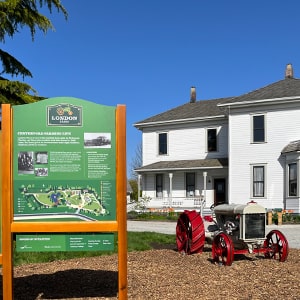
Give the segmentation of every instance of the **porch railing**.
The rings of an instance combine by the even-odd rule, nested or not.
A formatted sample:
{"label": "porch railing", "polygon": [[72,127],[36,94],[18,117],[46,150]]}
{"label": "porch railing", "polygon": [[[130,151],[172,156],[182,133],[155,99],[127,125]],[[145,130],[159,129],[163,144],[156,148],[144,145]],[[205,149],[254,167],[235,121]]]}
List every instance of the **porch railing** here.
{"label": "porch railing", "polygon": [[205,206],[205,201],[204,197],[198,196],[200,197],[174,197],[156,198],[152,198],[147,202],[145,204],[145,209],[158,210],[170,209],[174,211],[182,211],[186,209],[189,210],[193,210],[202,211],[207,208]]}

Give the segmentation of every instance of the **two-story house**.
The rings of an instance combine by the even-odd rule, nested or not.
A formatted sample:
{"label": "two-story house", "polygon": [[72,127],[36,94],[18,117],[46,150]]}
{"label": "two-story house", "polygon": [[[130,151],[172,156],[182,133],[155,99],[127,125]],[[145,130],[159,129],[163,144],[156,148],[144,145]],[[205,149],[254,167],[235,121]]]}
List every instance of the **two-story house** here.
{"label": "two-story house", "polygon": [[275,209],[279,208],[293,210],[296,214],[300,212],[300,79],[294,78],[292,67],[289,63],[286,67],[284,79],[243,95],[235,97],[196,101],[196,89],[191,87],[191,97],[188,103],[138,122],[133,125],[142,132],[143,165],[136,170],[139,176],[139,184],[143,197],[150,199],[147,206],[155,208],[171,207],[175,210],[197,208],[204,198],[206,207],[223,203],[239,203],[243,204],[254,200],[268,209]]}

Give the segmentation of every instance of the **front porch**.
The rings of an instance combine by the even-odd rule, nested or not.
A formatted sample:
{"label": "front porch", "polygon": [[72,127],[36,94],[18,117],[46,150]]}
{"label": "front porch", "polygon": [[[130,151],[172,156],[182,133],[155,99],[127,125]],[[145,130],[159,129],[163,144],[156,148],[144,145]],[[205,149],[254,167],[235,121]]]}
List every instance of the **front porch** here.
{"label": "front porch", "polygon": [[140,195],[138,202],[141,209],[155,211],[170,210],[176,212],[181,212],[185,210],[198,210],[196,211],[210,210],[211,206],[227,202],[228,164],[227,159],[202,159],[198,160],[170,161],[163,161],[142,167],[136,170],[138,174],[138,195]]}

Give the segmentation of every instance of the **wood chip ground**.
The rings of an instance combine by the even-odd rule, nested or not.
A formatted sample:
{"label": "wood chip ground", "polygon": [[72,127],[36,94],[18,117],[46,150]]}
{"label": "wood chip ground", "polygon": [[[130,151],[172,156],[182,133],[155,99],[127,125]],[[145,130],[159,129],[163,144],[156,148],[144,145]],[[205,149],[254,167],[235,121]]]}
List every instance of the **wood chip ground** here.
{"label": "wood chip ground", "polygon": [[[265,259],[263,255],[236,255],[232,266],[226,267],[213,264],[211,260],[211,247],[205,247],[203,254],[185,255],[179,253],[172,246],[162,249],[157,249],[141,252],[128,252],[128,299],[140,300],[147,299],[155,300],[200,299],[206,300],[227,299],[251,300],[266,299],[296,299],[300,299],[300,249],[290,249],[287,261],[282,263],[275,260]],[[14,268],[14,300],[49,299],[117,299],[118,259],[117,255],[87,258],[74,259],[63,261],[56,261],[47,263],[23,265]]]}

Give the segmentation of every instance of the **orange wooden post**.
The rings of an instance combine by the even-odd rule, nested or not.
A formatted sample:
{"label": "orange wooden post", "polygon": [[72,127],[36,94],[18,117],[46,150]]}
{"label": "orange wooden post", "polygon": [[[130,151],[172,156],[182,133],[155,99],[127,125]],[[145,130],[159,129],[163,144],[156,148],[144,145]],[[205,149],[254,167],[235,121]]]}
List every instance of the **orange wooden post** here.
{"label": "orange wooden post", "polygon": [[[2,265],[2,216],[3,212],[2,207],[2,169],[0,172],[0,184],[1,182],[0,191],[1,191],[0,194],[0,240],[1,246],[0,261],[0,265]],[[2,168],[2,132],[0,128],[0,165]]]}
{"label": "orange wooden post", "polygon": [[117,183],[117,211],[118,233],[118,258],[119,266],[118,278],[119,300],[126,300],[128,287],[127,286],[127,233],[126,194],[127,186],[126,163],[126,107],[123,105],[118,105],[116,113],[116,153],[117,159],[116,163],[117,171],[116,177]]}
{"label": "orange wooden post", "polygon": [[11,106],[8,104],[2,104],[2,173],[2,240],[2,257],[3,279],[3,299],[13,299],[13,272],[12,249],[12,235],[11,231],[12,213],[12,172],[11,167],[12,163],[11,148],[12,143],[11,139],[12,135],[12,121]]}

